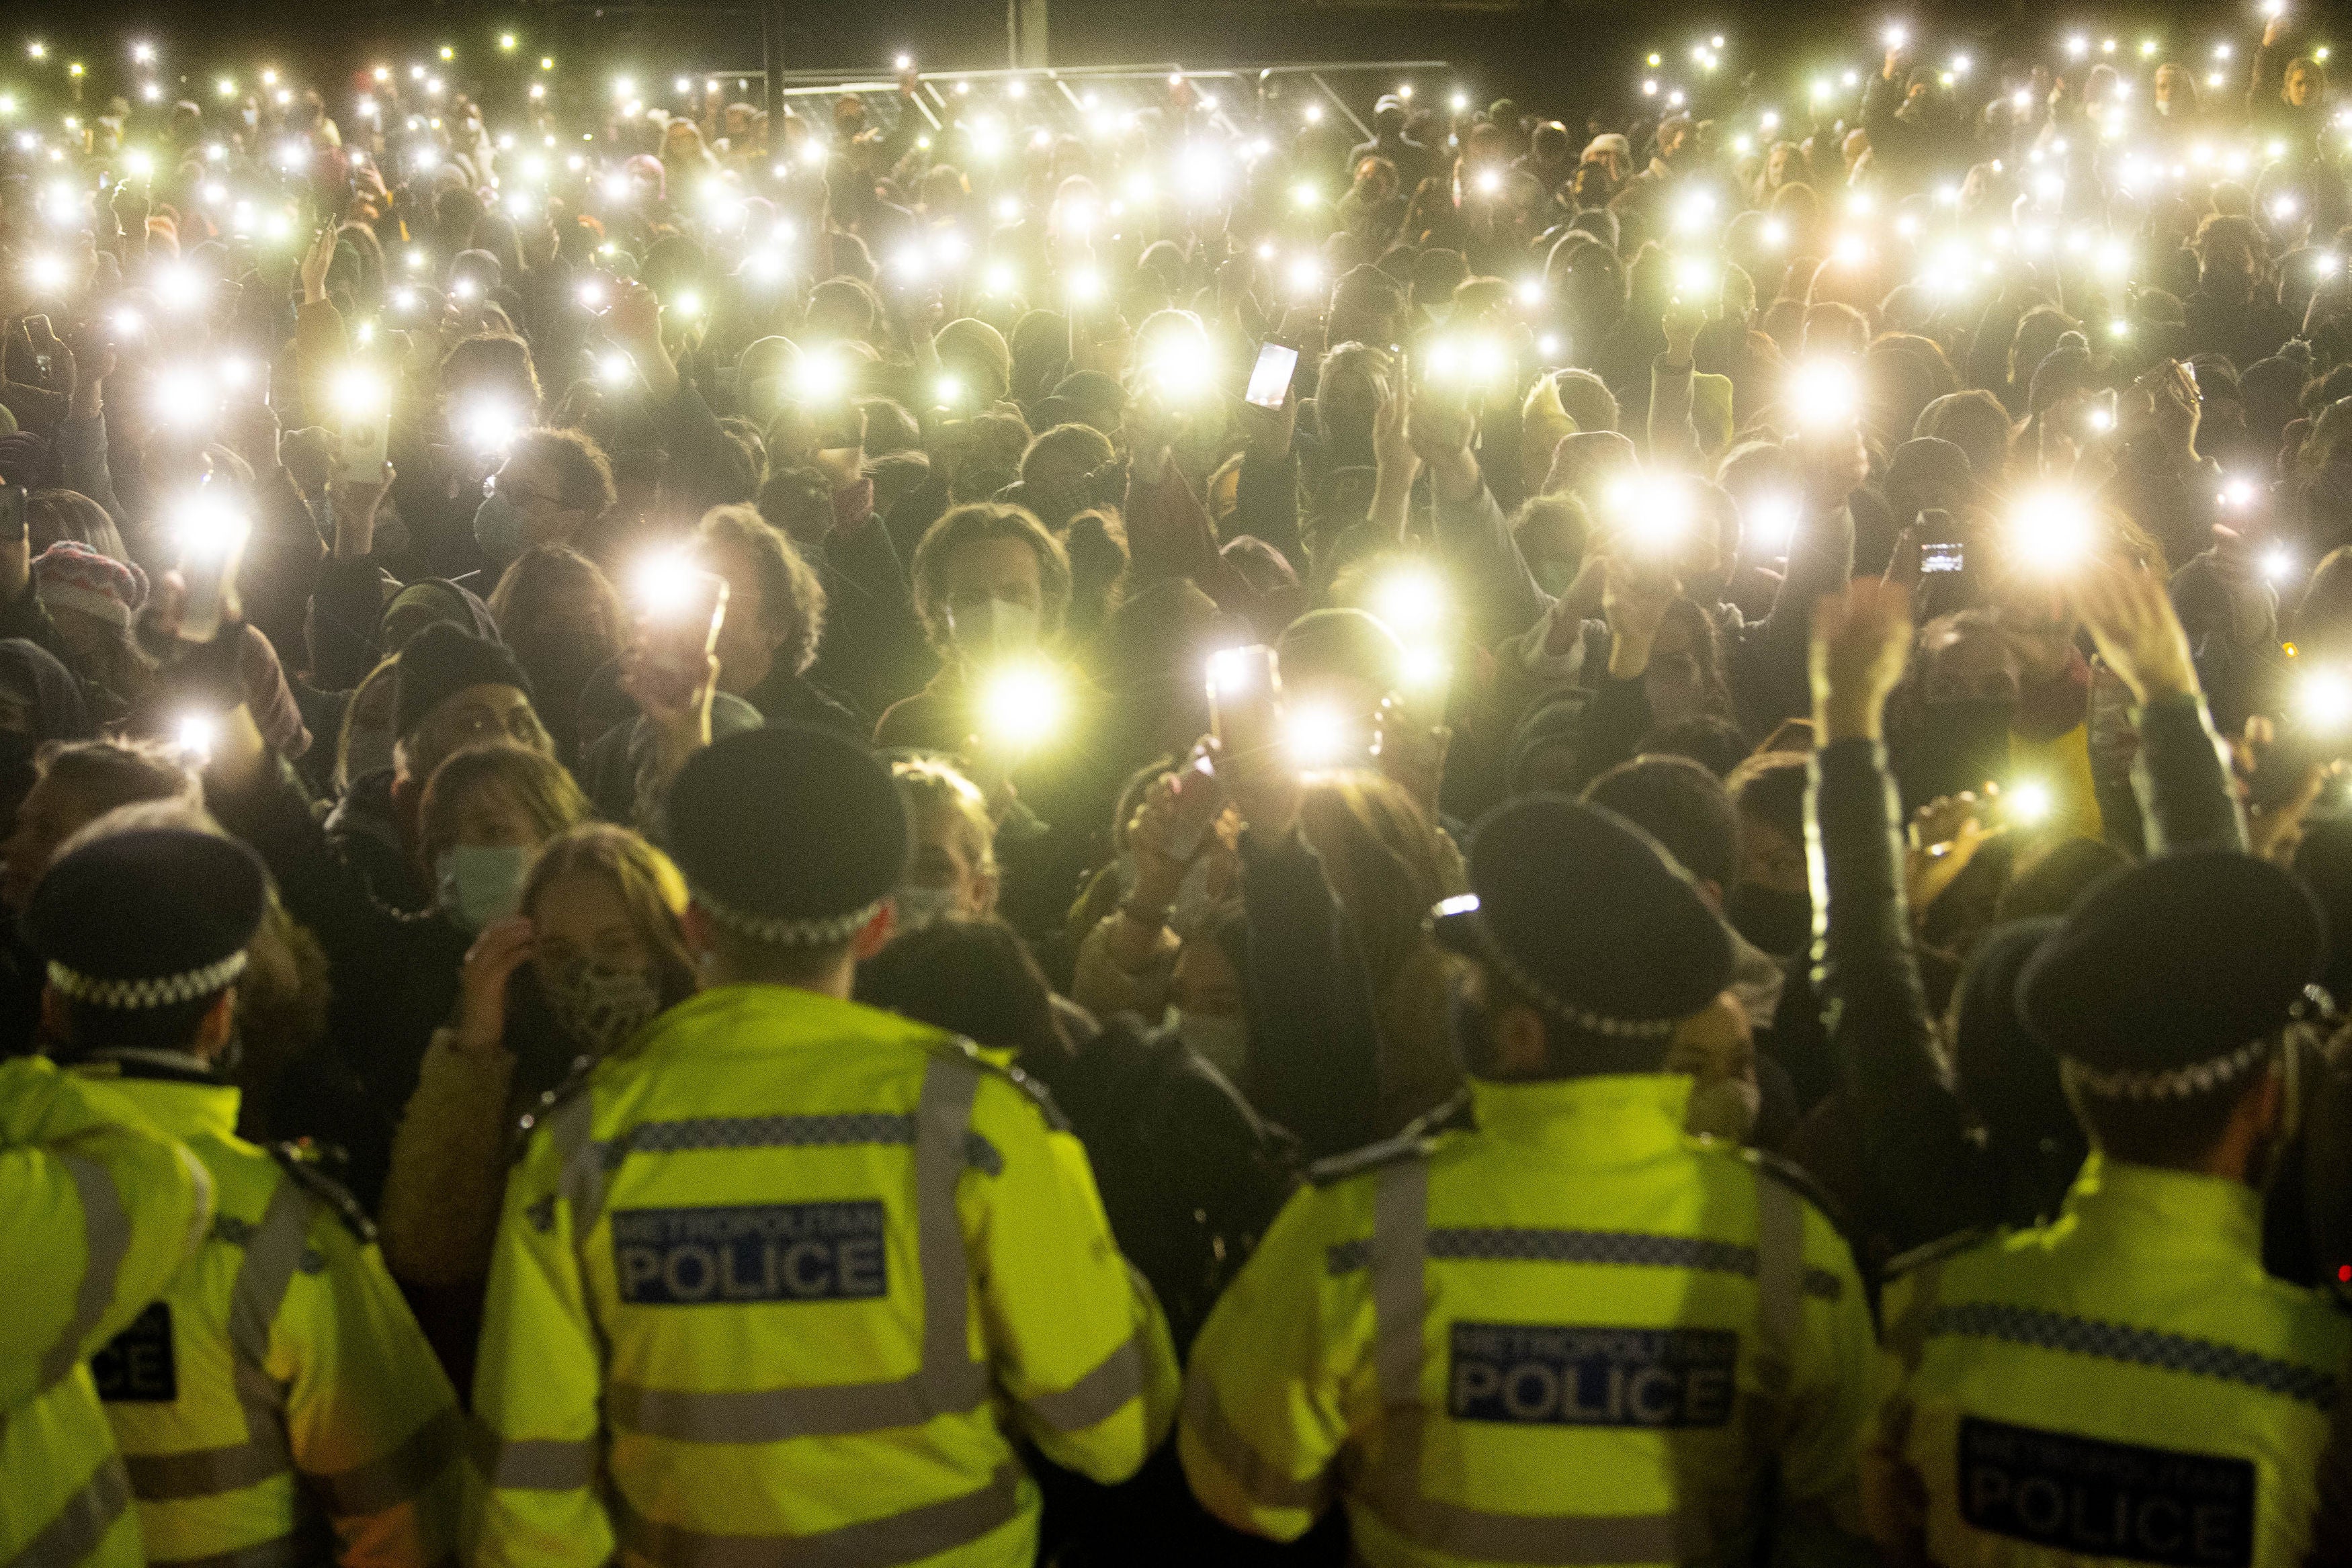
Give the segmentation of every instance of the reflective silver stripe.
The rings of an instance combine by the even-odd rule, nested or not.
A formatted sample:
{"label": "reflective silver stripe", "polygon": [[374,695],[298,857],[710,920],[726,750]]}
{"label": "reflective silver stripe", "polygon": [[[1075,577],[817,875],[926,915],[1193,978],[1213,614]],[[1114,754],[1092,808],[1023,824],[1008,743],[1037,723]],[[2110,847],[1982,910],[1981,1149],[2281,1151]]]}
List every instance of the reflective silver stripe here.
{"label": "reflective silver stripe", "polygon": [[465,1433],[467,1452],[477,1470],[492,1488],[504,1490],[561,1491],[585,1489],[595,1482],[600,1448],[594,1439],[533,1439],[505,1441],[479,1418],[468,1420]]}
{"label": "reflective silver stripe", "polygon": [[131,1500],[130,1485],[120,1464],[110,1455],[81,1487],[65,1500],[46,1525],[7,1563],[5,1568],[70,1568],[95,1552]]}
{"label": "reflective silver stripe", "polygon": [[1209,1376],[1197,1367],[1185,1381],[1183,1425],[1254,1502],[1265,1508],[1298,1509],[1319,1512],[1328,1500],[1330,1489],[1328,1475],[1301,1480],[1279,1472],[1233,1427]]}
{"label": "reflective silver stripe", "polygon": [[1144,1364],[1140,1348],[1132,1336],[1071,1386],[1062,1391],[1028,1396],[1021,1401],[1025,1407],[1061,1433],[1081,1432],[1108,1419],[1143,1393]]}
{"label": "reflective silver stripe", "polygon": [[572,1231],[574,1246],[583,1245],[595,1227],[604,1203],[606,1169],[606,1149],[593,1137],[594,1089],[584,1085],[557,1107],[546,1120],[560,1160],[559,1189],[572,1211]]}
{"label": "reflective silver stripe", "polygon": [[1423,1498],[1392,1513],[1384,1497],[1377,1509],[1384,1521],[1423,1549],[1464,1560],[1541,1565],[1681,1563],[1705,1555],[1706,1549],[1685,1533],[1696,1517],[1674,1514],[1632,1515],[1526,1515],[1475,1510]]}
{"label": "reflective silver stripe", "polygon": [[714,1392],[650,1389],[617,1382],[609,1385],[604,1408],[614,1429],[688,1442],[757,1444],[815,1436],[848,1436],[919,1425],[940,1416],[967,1414],[986,1401],[989,1392],[988,1370],[967,1361],[940,1376],[928,1365],[909,1377],[888,1382]]}
{"label": "reflective silver stripe", "polygon": [[1425,1262],[1427,1230],[1428,1173],[1425,1162],[1416,1159],[1383,1167],[1375,1186],[1370,1283],[1374,1305],[1376,1371],[1383,1404],[1391,1407],[1418,1405],[1424,1354]]}
{"label": "reflective silver stripe", "polygon": [[[928,1066],[914,1118],[914,1180],[923,1319],[921,1364],[910,1376],[881,1382],[709,1392],[649,1388],[616,1381],[607,1385],[604,1416],[614,1429],[683,1441],[761,1444],[810,1436],[844,1436],[915,1426],[945,1415],[965,1415],[987,1401],[991,1388],[988,1367],[971,1361],[968,1331],[969,1266],[955,1197],[964,1166],[964,1139],[979,1085],[979,1071],[967,1061],[936,1058]],[[586,1235],[575,1207],[575,1238]]]}
{"label": "reflective silver stripe", "polygon": [[616,1494],[618,1532],[626,1550],[666,1568],[890,1568],[919,1562],[976,1542],[1020,1517],[1020,1469],[1009,1463],[998,1469],[987,1484],[973,1491],[939,1502],[809,1535],[719,1535],[645,1519]]}
{"label": "reflective silver stripe", "polygon": [[275,1444],[248,1442],[236,1445],[166,1454],[124,1455],[124,1464],[135,1495],[143,1501],[170,1501],[207,1497],[248,1487],[286,1472],[288,1465],[283,1449]]}
{"label": "reflective silver stripe", "polygon": [[320,1491],[331,1514],[346,1518],[376,1514],[411,1500],[441,1476],[457,1455],[463,1434],[462,1418],[453,1406],[434,1416],[391,1453],[367,1464],[331,1474],[305,1472],[305,1479]]}
{"label": "reflective silver stripe", "polygon": [[304,1555],[297,1537],[289,1535],[251,1546],[200,1558],[150,1562],[149,1568],[294,1568],[303,1561]]}
{"label": "reflective silver stripe", "polygon": [[85,1155],[67,1154],[58,1156],[74,1182],[83,1218],[85,1264],[71,1319],[42,1359],[37,1384],[43,1390],[68,1375],[86,1354],[87,1344],[114,1301],[121,1266],[131,1240],[129,1218],[112,1178],[100,1163]]}
{"label": "reflective silver stripe", "polygon": [[1802,1328],[1803,1273],[1803,1215],[1795,1193],[1779,1181],[1758,1172],[1754,1177],[1757,1193],[1759,1332],[1758,1366],[1767,1398],[1777,1400],[1785,1394],[1796,1363]]}
{"label": "reflective silver stripe", "polygon": [[279,1469],[289,1467],[284,1418],[286,1388],[268,1373],[270,1333],[290,1281],[306,1251],[310,1201],[299,1184],[282,1174],[260,1220],[242,1236],[244,1257],[231,1289],[228,1325],[235,1390],[247,1426],[247,1442]]}
{"label": "reflective silver stripe", "polygon": [[1531,1515],[1486,1511],[1428,1497],[1423,1491],[1422,1462],[1428,1411],[1422,1399],[1421,1382],[1425,1357],[1426,1260],[1436,1235],[1428,1225],[1428,1166],[1415,1160],[1382,1168],[1374,1189],[1373,1228],[1369,1249],[1377,1379],[1383,1406],[1378,1461],[1366,1475],[1361,1499],[1389,1527],[1424,1550],[1463,1559],[1528,1564],[1606,1564],[1688,1561],[1706,1554],[1712,1531],[1702,1514],[1609,1515]]}
{"label": "reflective silver stripe", "polygon": [[247,1364],[258,1370],[268,1367],[270,1333],[287,1291],[305,1252],[310,1202],[302,1188],[289,1177],[281,1176],[260,1220],[245,1241],[245,1256],[231,1291],[228,1330],[232,1346]]}

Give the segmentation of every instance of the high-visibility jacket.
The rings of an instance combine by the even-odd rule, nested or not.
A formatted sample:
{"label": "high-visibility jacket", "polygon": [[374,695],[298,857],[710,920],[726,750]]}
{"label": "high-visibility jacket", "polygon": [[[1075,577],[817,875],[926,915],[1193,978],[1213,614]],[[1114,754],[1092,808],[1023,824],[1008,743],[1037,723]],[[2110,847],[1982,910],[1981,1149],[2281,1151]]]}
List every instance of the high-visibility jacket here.
{"label": "high-visibility jacket", "polygon": [[1171,1421],[1180,1385],[1160,1309],[1116,1249],[1082,1150],[1016,1074],[939,1030],[802,989],[753,985],[714,989],[675,1009],[544,1107],[509,1186],[488,1291],[475,1396],[491,1486],[474,1561],[483,1568],[627,1561],[693,1568],[757,1563],[1026,1566],[1035,1552],[1038,1495],[1012,1447],[1014,1427],[1057,1463],[1108,1482],[1136,1471]]}
{"label": "high-visibility jacket", "polygon": [[2234,1568],[2305,1563],[2324,1465],[2352,1475],[2352,1449],[2323,1458],[2352,1367],[2352,1323],[2323,1298],[2264,1275],[2260,1197],[2240,1182],[2111,1161],[2094,1154],[2055,1221],[2033,1229],[1937,1247],[1898,1261],[1884,1301],[1886,1332],[1869,1455],[1872,1531],[1889,1547],[1916,1546],[1922,1498],[1926,1550],[1943,1567],[2134,1562]]}
{"label": "high-visibility jacket", "polygon": [[367,1223],[347,1195],[321,1176],[235,1136],[240,1092],[189,1057],[144,1052],[82,1063],[77,1072],[106,1076],[157,1125],[180,1138],[211,1173],[218,1204],[207,1241],[154,1301],[89,1364],[124,1459],[150,1563],[252,1568],[336,1559],[351,1568],[424,1568],[454,1556],[466,1483],[465,1431],[454,1392],[376,1250]]}
{"label": "high-visibility jacket", "polygon": [[1746,1563],[1767,1527],[1807,1561],[1865,1559],[1854,1467],[1872,1354],[1869,1313],[1848,1249],[1827,1220],[1777,1173],[1684,1132],[1688,1078],[1633,1075],[1468,1086],[1476,1126],[1401,1139],[1317,1167],[1317,1184],[1294,1197],[1207,1322],[1193,1349],[1180,1429],[1180,1456],[1199,1500],[1232,1525],[1284,1541],[1303,1533],[1338,1493],[1347,1507],[1355,1550],[1370,1564]]}
{"label": "high-visibility jacket", "polygon": [[212,1218],[212,1190],[204,1167],[110,1090],[72,1080],[43,1060],[0,1061],[0,1564],[7,1568],[134,1568],[143,1560],[127,1481],[84,1360],[136,1316],[195,1249]]}

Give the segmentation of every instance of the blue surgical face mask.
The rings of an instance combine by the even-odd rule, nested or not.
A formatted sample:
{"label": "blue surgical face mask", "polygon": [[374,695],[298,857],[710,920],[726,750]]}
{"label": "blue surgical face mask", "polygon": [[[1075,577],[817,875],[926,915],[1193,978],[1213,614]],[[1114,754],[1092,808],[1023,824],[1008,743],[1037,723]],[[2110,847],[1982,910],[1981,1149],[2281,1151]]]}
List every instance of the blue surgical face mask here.
{"label": "blue surgical face mask", "polygon": [[445,851],[436,862],[439,906],[452,922],[469,934],[478,932],[489,924],[515,913],[532,852],[519,846],[458,846]]}
{"label": "blue surgical face mask", "polygon": [[520,510],[504,496],[494,494],[483,499],[474,517],[473,534],[485,558],[495,566],[501,567],[520,557],[527,546],[525,519]]}

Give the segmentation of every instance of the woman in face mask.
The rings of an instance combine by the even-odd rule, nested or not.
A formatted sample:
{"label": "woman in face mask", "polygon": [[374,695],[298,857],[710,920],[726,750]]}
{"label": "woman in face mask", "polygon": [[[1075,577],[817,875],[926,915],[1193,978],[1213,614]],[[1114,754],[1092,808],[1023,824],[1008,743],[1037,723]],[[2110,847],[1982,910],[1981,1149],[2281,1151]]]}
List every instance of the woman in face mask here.
{"label": "woman in face mask", "polygon": [[668,860],[637,835],[619,827],[590,823],[548,840],[530,870],[514,913],[485,928],[467,956],[455,1022],[434,1035],[395,1138],[379,1214],[385,1260],[409,1292],[437,1350],[469,1360],[503,1195],[510,1131],[518,1116],[583,1062],[620,1048],[664,1009],[692,995],[696,976],[678,922],[688,899],[682,879]]}
{"label": "woman in face mask", "polygon": [[952,508],[926,534],[911,566],[914,609],[942,667],[924,689],[889,707],[876,728],[876,747],[955,756],[1000,816],[1016,797],[1024,810],[1024,832],[997,845],[1005,871],[1002,913],[1016,929],[1032,935],[1054,928],[1066,913],[1070,891],[1095,864],[1133,743],[1125,738],[1131,716],[1114,713],[1102,691],[1058,652],[1072,591],[1067,552],[1025,508],[983,502]]}
{"label": "woman in face mask", "polygon": [[436,913],[462,932],[473,936],[515,912],[532,857],[551,838],[590,820],[590,805],[567,771],[546,756],[511,745],[494,745],[460,750],[443,762],[427,783],[421,805],[417,852],[426,883],[436,889]]}
{"label": "woman in face mask", "polygon": [[914,830],[914,850],[905,880],[893,896],[896,931],[921,930],[940,919],[985,920],[993,914],[999,884],[993,845],[994,826],[979,789],[947,762],[929,758],[898,761],[891,768]]}

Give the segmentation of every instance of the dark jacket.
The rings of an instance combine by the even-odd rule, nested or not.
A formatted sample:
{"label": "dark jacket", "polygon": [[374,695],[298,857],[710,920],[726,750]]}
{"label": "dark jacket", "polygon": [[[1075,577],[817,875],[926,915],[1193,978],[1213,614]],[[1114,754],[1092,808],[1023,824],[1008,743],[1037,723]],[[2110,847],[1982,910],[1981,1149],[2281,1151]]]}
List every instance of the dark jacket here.
{"label": "dark jacket", "polygon": [[459,967],[471,939],[432,908],[431,894],[409,868],[391,813],[390,778],[381,773],[360,781],[326,826],[316,821],[299,783],[280,766],[249,791],[212,790],[207,800],[226,827],[257,851],[274,876],[289,913],[316,936],[331,965],[332,993],[327,1033],[320,1046],[283,1074],[267,1095],[266,1124],[285,1138],[312,1138],[348,1155],[345,1183],[371,1212],[380,1197],[396,1122],[417,1084],[422,1058],[435,1029],[448,1021],[457,998]]}
{"label": "dark jacket", "polygon": [[[1841,1194],[1874,1253],[1883,1259],[1967,1228],[2033,1220],[2036,1212],[2054,1213],[2064,1186],[2021,1203],[2004,1168],[2021,1153],[1981,1145],[1970,1134],[1971,1117],[1945,1072],[1920,972],[1903,882],[1903,817],[1882,746],[1849,739],[1814,753],[1809,793],[1818,925],[1814,946],[1814,983],[1838,1060],[1848,1122],[1858,1138],[1853,1189]],[[2134,777],[2153,854],[2194,844],[2245,848],[2245,833],[2225,762],[2200,695],[2161,699],[2138,713],[2140,752]]]}

